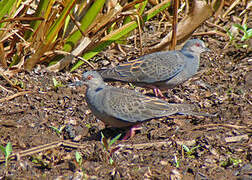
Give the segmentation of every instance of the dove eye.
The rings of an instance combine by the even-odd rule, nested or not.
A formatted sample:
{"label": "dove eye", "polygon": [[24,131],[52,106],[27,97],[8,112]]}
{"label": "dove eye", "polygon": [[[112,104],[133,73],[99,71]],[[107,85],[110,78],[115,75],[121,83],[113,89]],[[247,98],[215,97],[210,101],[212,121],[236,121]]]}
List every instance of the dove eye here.
{"label": "dove eye", "polygon": [[198,43],[194,44],[198,47],[200,47],[200,44]]}
{"label": "dove eye", "polygon": [[93,76],[92,75],[88,75],[87,78],[89,80],[93,79]]}

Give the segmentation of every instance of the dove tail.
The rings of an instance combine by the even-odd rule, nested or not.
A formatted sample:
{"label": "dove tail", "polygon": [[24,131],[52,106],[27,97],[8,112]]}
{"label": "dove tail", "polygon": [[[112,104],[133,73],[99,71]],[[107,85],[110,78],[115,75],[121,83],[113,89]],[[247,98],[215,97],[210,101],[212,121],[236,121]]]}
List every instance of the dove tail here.
{"label": "dove tail", "polygon": [[181,114],[185,115],[200,116],[211,117],[215,117],[219,114],[211,114],[198,112],[192,111],[196,109],[196,106],[192,104],[175,104],[177,105],[178,113]]}
{"label": "dove tail", "polygon": [[171,104],[176,107],[177,111],[177,113],[182,114],[187,114],[188,112],[192,112],[195,108],[196,107],[192,104]]}
{"label": "dove tail", "polygon": [[192,112],[187,112],[182,114],[187,115],[198,116],[211,117],[217,117],[218,113],[212,114],[197,112],[190,111]]}

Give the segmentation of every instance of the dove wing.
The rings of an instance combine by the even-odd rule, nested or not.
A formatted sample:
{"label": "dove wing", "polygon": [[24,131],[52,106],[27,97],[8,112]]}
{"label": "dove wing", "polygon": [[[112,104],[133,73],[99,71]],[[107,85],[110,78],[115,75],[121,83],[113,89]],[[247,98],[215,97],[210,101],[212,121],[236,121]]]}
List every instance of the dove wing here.
{"label": "dove wing", "polygon": [[183,55],[180,51],[169,51],[165,52],[158,52],[143,56],[138,59],[119,65],[111,69],[103,70],[100,71],[101,76],[105,79],[114,80],[118,80],[130,82],[149,83],[164,81],[171,79],[175,76],[182,71],[186,64],[184,60]]}
{"label": "dove wing", "polygon": [[136,122],[140,122],[148,120],[154,118],[166,116],[178,113],[184,113],[181,111],[188,111],[192,109],[191,105],[183,104],[170,104],[165,101],[158,99],[159,98],[145,96],[137,92],[131,90],[115,88],[111,87],[113,88],[104,89],[103,93],[104,93],[102,104],[103,102],[103,109],[104,113],[108,114],[108,115],[121,120],[134,123]]}

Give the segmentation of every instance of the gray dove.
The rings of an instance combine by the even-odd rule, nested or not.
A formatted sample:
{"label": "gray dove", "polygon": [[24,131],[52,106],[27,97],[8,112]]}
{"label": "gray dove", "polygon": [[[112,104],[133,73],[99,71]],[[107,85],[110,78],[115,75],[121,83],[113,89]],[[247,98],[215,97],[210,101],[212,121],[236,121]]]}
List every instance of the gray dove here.
{"label": "gray dove", "polygon": [[88,71],[83,74],[83,80],[77,83],[79,85],[83,84],[87,86],[86,96],[86,100],[90,109],[95,116],[102,121],[107,125],[111,127],[116,127],[120,128],[125,127],[131,127],[138,124],[152,119],[171,115],[179,113],[179,114],[194,115],[205,115],[193,111],[195,105],[187,104],[177,104],[169,103],[161,99],[154,97],[150,97],[137,92],[133,90],[118,88],[106,85],[99,73],[95,71]]}
{"label": "gray dove", "polygon": [[163,90],[170,89],[182,83],[187,80],[194,75],[195,75],[199,67],[200,53],[210,50],[204,46],[205,45],[203,41],[196,39],[191,40],[187,41],[181,50],[168,51],[152,53],[152,54],[145,55],[133,61],[118,65],[113,68],[109,69],[103,69],[99,70],[99,72],[105,81],[116,80],[133,83],[140,86],[153,88],[156,95],[160,94],[162,98],[163,96],[159,89]]}

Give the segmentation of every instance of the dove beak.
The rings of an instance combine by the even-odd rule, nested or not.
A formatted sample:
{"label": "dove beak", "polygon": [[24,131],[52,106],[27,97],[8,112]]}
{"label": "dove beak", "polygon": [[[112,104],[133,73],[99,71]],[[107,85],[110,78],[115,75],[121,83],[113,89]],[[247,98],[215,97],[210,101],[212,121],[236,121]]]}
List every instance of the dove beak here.
{"label": "dove beak", "polygon": [[207,52],[211,52],[211,50],[210,49],[205,47],[204,50]]}

